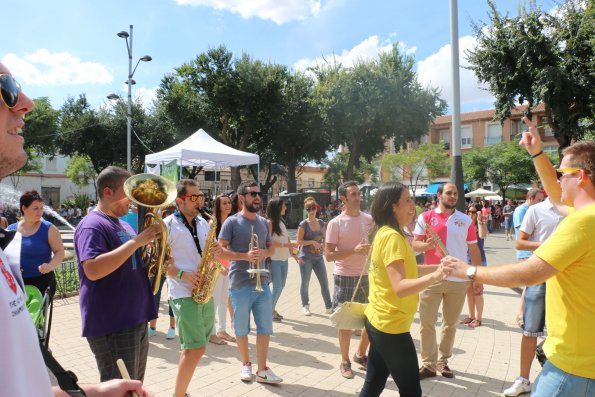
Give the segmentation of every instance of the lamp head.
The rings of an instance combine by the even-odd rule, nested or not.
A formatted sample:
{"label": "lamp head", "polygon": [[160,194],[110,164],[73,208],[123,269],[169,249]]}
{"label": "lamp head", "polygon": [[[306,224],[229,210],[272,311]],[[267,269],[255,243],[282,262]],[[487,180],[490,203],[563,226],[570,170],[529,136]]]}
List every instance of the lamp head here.
{"label": "lamp head", "polygon": [[112,93],[107,96],[107,99],[112,100],[116,100],[120,99],[120,96],[114,93]]}
{"label": "lamp head", "polygon": [[127,38],[129,37],[129,33],[125,31],[120,31],[122,32],[117,33],[117,36],[121,38]]}
{"label": "lamp head", "polygon": [[146,55],[140,58],[141,61],[148,62],[152,60],[152,57],[150,55]]}

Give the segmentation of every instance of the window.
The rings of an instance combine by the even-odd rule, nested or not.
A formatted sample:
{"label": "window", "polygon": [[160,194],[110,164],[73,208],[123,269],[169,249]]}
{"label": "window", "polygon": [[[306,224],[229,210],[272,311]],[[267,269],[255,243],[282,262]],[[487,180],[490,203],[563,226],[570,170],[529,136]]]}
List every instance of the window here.
{"label": "window", "polygon": [[451,140],[451,134],[449,130],[441,130],[439,133],[439,137],[441,141],[443,141],[448,144],[450,144]]}
{"label": "window", "polygon": [[558,146],[544,146],[543,148],[543,152],[548,153],[553,153],[557,154],[558,152]]}
{"label": "window", "polygon": [[463,126],[462,125],[461,130],[462,148],[471,148],[472,146],[472,127],[470,126]]}
{"label": "window", "polygon": [[315,186],[315,182],[313,178],[309,178],[308,183],[308,187],[310,188],[314,188]]}
{"label": "window", "polygon": [[45,167],[46,171],[56,171],[57,169],[57,157],[49,158],[50,157],[46,158]]}
{"label": "window", "polygon": [[511,120],[511,140],[512,140],[523,132],[523,124],[521,120]]}
{"label": "window", "polygon": [[544,129],[544,136],[547,137],[553,137],[554,135],[554,133],[552,129],[549,125],[549,123],[547,117],[542,117],[542,125]]}
{"label": "window", "polygon": [[502,126],[498,121],[493,123],[487,123],[486,128],[487,129],[486,133],[485,146],[492,145],[502,142]]}
{"label": "window", "polygon": [[423,135],[420,139],[420,141],[419,139],[420,144],[427,144],[428,142],[428,135]]}

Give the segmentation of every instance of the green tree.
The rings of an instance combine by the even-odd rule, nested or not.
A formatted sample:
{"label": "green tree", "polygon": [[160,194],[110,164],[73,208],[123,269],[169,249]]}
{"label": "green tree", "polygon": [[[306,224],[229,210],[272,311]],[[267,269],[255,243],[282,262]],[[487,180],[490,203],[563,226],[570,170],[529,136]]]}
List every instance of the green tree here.
{"label": "green tree", "polygon": [[594,131],[595,103],[592,96],[595,88],[595,56],[594,52],[595,22],[595,10],[593,1],[566,0],[553,15],[543,11],[531,2],[529,8],[521,8],[518,16],[501,15],[497,9],[495,0],[488,0],[490,8],[489,24],[479,23],[474,26],[478,43],[476,48],[468,53],[470,66],[480,81],[487,84],[489,91],[496,97],[496,117],[502,120],[508,118],[517,98],[520,104],[527,100],[530,107],[543,101],[548,124],[552,129],[561,149],[570,145],[573,140],[579,139],[588,131]]}
{"label": "green tree", "polygon": [[343,179],[352,179],[362,157],[370,161],[384,150],[385,141],[390,138],[395,138],[399,147],[406,142],[418,140],[422,135],[427,133],[430,122],[437,116],[443,114],[447,104],[439,98],[435,90],[423,88],[417,80],[417,75],[413,69],[414,58],[400,54],[396,44],[390,53],[380,53],[378,59],[366,62],[360,60],[353,68],[347,69],[339,65],[321,66],[314,69],[318,79],[318,84],[315,91],[317,100],[325,121],[325,127],[329,132],[334,145],[345,145],[349,150],[349,157],[347,165],[343,171]]}
{"label": "green tree", "polygon": [[464,154],[462,159],[464,173],[467,179],[482,183],[491,182],[500,186],[502,197],[506,198],[506,192],[509,186],[513,184],[527,184],[537,179],[537,175],[531,159],[527,154],[526,151],[515,142],[503,142],[498,144],[489,146],[482,148],[475,148]]}
{"label": "green tree", "polygon": [[[340,152],[335,154],[332,158],[328,158],[323,161],[323,165],[327,166],[327,170],[324,176],[324,181],[330,186],[336,187],[346,180],[344,177],[344,171],[349,161],[349,154],[347,153]],[[363,158],[358,161],[359,165],[354,171],[351,178],[348,180],[353,180],[359,183],[365,182],[367,175],[371,176],[372,181],[376,182],[376,168],[372,163]]]}
{"label": "green tree", "polygon": [[33,111],[27,115],[26,125],[23,129],[22,134],[25,140],[25,148],[29,148],[34,152],[41,155],[47,155],[53,157],[56,153],[56,144],[55,140],[58,128],[58,123],[60,111],[52,108],[51,104],[48,97],[41,97],[33,100],[35,106]]}
{"label": "green tree", "polygon": [[387,169],[390,174],[392,179],[396,181],[405,181],[413,192],[414,197],[417,189],[417,185],[420,179],[424,179],[431,183],[435,179],[450,173],[451,162],[444,148],[444,143],[438,144],[423,144],[416,148],[406,149],[402,149],[397,153],[384,155],[381,160],[382,167]]}
{"label": "green tree", "polygon": [[96,179],[97,174],[89,158],[84,156],[75,155],[68,160],[65,172],[67,177],[77,186],[86,186],[93,182],[96,198],[97,200]]}

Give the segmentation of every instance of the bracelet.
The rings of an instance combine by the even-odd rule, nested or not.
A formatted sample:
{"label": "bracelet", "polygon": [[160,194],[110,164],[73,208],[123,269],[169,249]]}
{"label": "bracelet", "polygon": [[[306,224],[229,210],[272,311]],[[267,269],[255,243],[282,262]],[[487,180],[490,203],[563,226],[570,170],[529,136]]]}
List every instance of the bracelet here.
{"label": "bracelet", "polygon": [[534,159],[543,154],[544,153],[543,150],[540,150],[539,152],[533,155],[531,155],[531,158]]}
{"label": "bracelet", "polygon": [[179,270],[177,274],[178,278],[181,279],[184,272],[183,270]]}

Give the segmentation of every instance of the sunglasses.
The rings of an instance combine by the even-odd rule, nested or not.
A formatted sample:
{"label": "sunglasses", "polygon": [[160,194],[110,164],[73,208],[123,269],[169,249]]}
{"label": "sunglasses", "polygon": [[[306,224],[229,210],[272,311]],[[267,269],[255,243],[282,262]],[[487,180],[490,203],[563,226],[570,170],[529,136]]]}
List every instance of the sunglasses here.
{"label": "sunglasses", "polygon": [[262,198],[262,193],[260,192],[247,192],[243,194],[244,196],[249,195],[253,198],[257,197],[257,196]]}
{"label": "sunglasses", "polygon": [[10,75],[6,74],[0,74],[0,88],[1,96],[2,100],[6,106],[10,109],[15,107],[19,100],[19,94],[21,91],[21,87],[19,83]]}
{"label": "sunglasses", "polygon": [[556,169],[557,180],[558,179],[559,180],[565,175],[569,175],[577,172],[582,170],[583,171],[588,175],[592,174],[591,173],[590,171],[583,168],[577,167],[566,167],[564,168],[560,168]]}
{"label": "sunglasses", "polygon": [[190,195],[180,196],[181,199],[184,199],[189,198],[191,202],[195,202],[200,199],[200,200],[204,200],[205,197],[204,194],[200,194],[198,195]]}
{"label": "sunglasses", "polygon": [[305,207],[306,211],[310,212],[311,211],[315,211],[316,209],[316,207],[306,207],[306,209]]}

